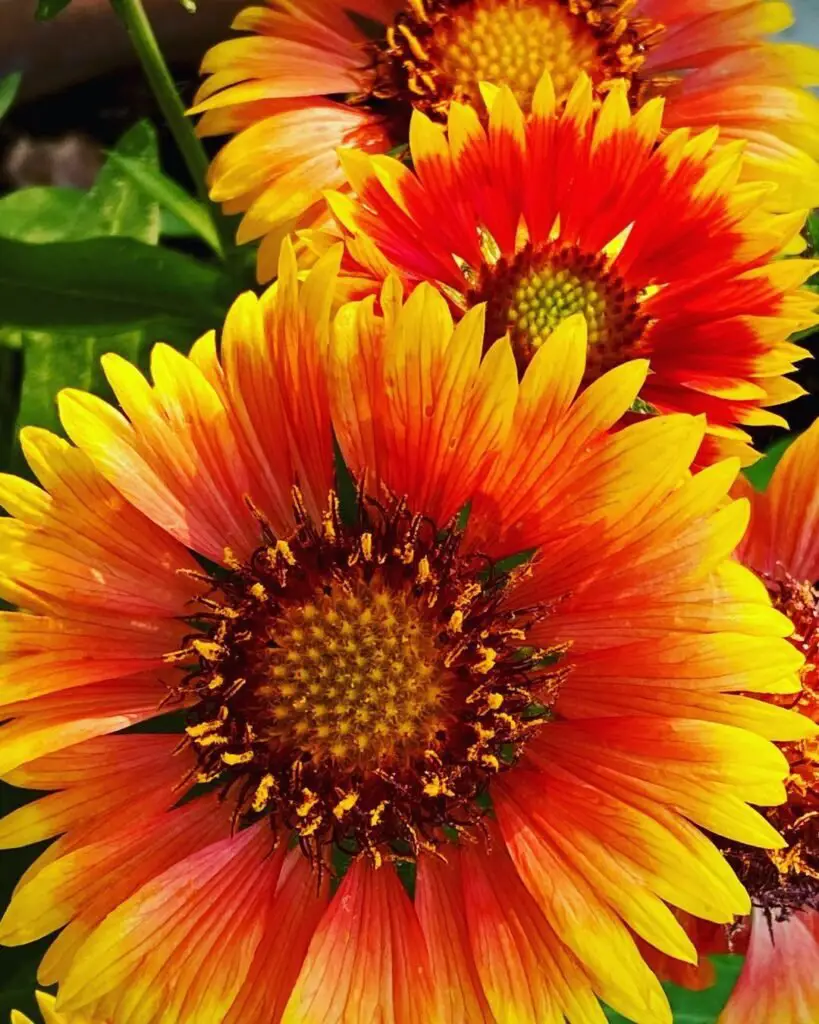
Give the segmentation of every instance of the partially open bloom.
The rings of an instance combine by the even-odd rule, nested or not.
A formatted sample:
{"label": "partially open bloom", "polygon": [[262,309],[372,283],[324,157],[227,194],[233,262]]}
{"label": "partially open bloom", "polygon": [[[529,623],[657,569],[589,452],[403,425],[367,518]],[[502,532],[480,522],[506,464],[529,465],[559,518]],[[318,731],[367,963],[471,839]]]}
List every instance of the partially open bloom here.
{"label": "partially open bloom", "polygon": [[268,1],[268,6],[249,7],[237,16],[233,28],[252,34],[220,43],[205,56],[202,70],[209,74],[196,98],[202,135],[236,134],[214,161],[211,174],[212,196],[245,215],[239,234],[241,241],[266,236],[259,257],[260,279],[272,277],[279,242],[297,220],[310,221],[323,189],[338,187],[342,180],[334,149],[348,145],[382,153],[405,145],[411,112],[417,109],[444,123],[453,100],[483,112],[480,82],[508,86],[528,114],[536,84],[545,70],[553,75],[557,102],[562,106],[581,71],[590,76],[596,101],[605,96],[613,79],[624,79],[633,111],[657,94],[667,98],[666,129],[721,127],[723,141],[742,139],[749,143],[744,176],[778,182],[778,190],[766,199],[772,209],[787,210],[819,205],[819,103],[804,87],[819,83],[819,53],[805,46],[767,42],[766,37],[792,23],[789,4],[762,0],[411,0],[350,0]]}
{"label": "partially open bloom", "polygon": [[[787,784],[788,802],[767,815],[787,841],[787,848],[765,854],[747,849],[733,850],[732,860],[748,888],[755,908],[744,937],[748,957],[738,983],[721,1019],[722,1024],[815,1024],[819,1010],[819,744],[815,739],[785,746],[790,768]],[[807,659],[801,673],[802,691],[796,696],[776,700],[819,723],[819,594],[815,589],[819,576],[819,420],[789,447],[773,474],[769,488],[763,493],[756,493],[746,484],[740,488],[750,498],[752,513],[749,529],[737,553],[741,560],[758,574],[772,595],[774,605],[792,620],[795,630],[791,641]]]}
{"label": "partially open bloom", "polygon": [[[734,951],[747,955],[742,971],[719,1024],[815,1024],[819,1010],[819,743],[812,739],[783,746],[789,762],[788,801],[765,814],[788,842],[785,849],[762,851],[729,843],[723,847],[749,892],[754,907],[750,916],[726,929],[682,915],[687,932],[703,958],[698,967],[689,967],[649,952],[649,960],[661,975],[688,987],[701,988],[713,983],[713,970],[704,958],[707,953]],[[819,581],[819,421],[793,443],[778,465],[767,490],[762,494],[740,479],[733,491],[748,497],[751,507],[751,522],[736,555],[755,572],[771,594],[775,606],[795,625],[791,642],[805,657],[799,694],[765,698],[796,711],[819,723],[819,596],[813,586]]]}
{"label": "partially open bloom", "polygon": [[594,112],[592,82],[582,76],[560,112],[551,79],[545,75],[537,87],[528,121],[507,88],[493,97],[487,130],[469,105],[450,104],[448,130],[416,111],[409,132],[414,171],[392,158],[346,152],[343,161],[357,198],[331,193],[330,203],[347,238],[346,284],[353,294],[372,290],[385,274],[397,271],[409,286],[423,279],[439,283],[457,312],[487,302],[487,345],[508,331],[519,367],[523,369],[566,317],[582,312],[590,328],[585,383],[629,358],[649,358],[651,371],[641,392],[642,411],[705,413],[709,435],[701,462],[721,451],[753,459],[745,426],[786,423],[766,408],[800,395],[803,389],[783,376],[807,352],[787,340],[793,331],[817,323],[817,296],[801,286],[818,264],[806,259],[773,260],[801,228],[801,215],[767,215],[757,209],[765,185],[737,182],[742,158],[735,148],[714,149],[714,133],[693,137],[684,129],[671,134],[658,146],[662,100],[653,100],[631,115],[624,83],[614,83],[599,113]]}
{"label": "partially open bloom", "polygon": [[[752,574],[729,557],[746,526],[747,504],[725,498],[738,467],[735,459],[690,475],[704,425],[688,415],[653,418],[611,433],[644,382],[645,361],[619,365],[578,394],[587,354],[584,320],[569,318],[520,379],[508,339],[484,351],[484,307],[476,306],[455,327],[444,298],[424,284],[404,302],[395,278],[379,296],[341,309],[330,344],[330,298],[340,253],[329,253],[299,285],[292,250],[285,245],[278,282],[263,298],[240,297],[221,335],[202,338],[187,359],[162,345],[152,353],[152,386],[125,360],[107,356],[104,367],[123,412],[81,391],[61,395],[61,419],[76,447],[38,429],[24,431],[24,450],[44,489],[14,477],[2,478],[2,595],[26,610],[1,615],[5,644],[0,772],[10,783],[52,792],[3,819],[0,842],[9,847],[61,835],[24,876],[0,925],[2,942],[20,944],[61,929],[40,966],[41,983],[59,982],[58,1011],[131,1024],[382,1021],[386,1024],[605,1021],[598,997],[639,1024],[671,1022],[663,991],[637,950],[634,936],[686,961],[695,951],[669,907],[722,923],[750,910],[747,894],[702,828],[733,841],[776,848],[782,840],[757,809],[783,801],[787,762],[769,739],[801,740],[812,732],[807,720],[754,695],[797,692],[801,655],[784,639],[790,627]],[[170,713],[148,733],[125,728]],[[344,461],[334,461],[333,430]]]}

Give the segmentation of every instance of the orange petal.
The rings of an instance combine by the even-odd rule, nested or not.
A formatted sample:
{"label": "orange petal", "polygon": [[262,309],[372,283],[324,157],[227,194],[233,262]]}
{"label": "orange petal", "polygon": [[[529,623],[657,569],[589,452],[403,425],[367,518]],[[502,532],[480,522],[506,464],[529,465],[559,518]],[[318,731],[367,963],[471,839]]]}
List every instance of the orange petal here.
{"label": "orange petal", "polygon": [[245,981],[223,1024],[245,1024],[250,1021],[267,1019],[279,1021],[306,956],[309,943],[326,910],[329,884],[327,875],[317,887],[315,874],[300,850],[292,850],[286,856],[264,933]]}
{"label": "orange petal", "polygon": [[446,851],[446,860],[424,856],[417,864],[415,907],[425,937],[433,972],[440,1024],[456,1024],[465,1019],[476,1024],[494,1024],[495,1019],[486,1000],[471,949],[464,905],[462,855],[460,848],[454,845]]}
{"label": "orange petal", "polygon": [[59,990],[58,1009],[69,1014],[79,1010],[100,1018],[128,1018],[136,1024],[150,1024],[160,1013],[164,1021],[180,1024],[185,1020],[222,1021],[246,979],[272,905],[285,850],[283,843],[272,857],[268,855],[272,838],[263,823],[213,844],[174,865],[117,907],[83,944]]}
{"label": "orange petal", "polygon": [[[572,953],[525,887],[514,866],[497,827],[491,827],[491,844],[464,847],[462,873],[468,931],[477,970],[492,1012],[497,1020],[522,1020],[561,1024],[564,1018],[601,1023],[606,1019],[592,989],[596,980]],[[671,1020],[660,986],[655,984],[656,996],[617,999],[617,990],[627,992],[633,985],[626,966],[621,965],[612,972],[611,984],[603,986],[611,1004],[626,1006],[637,1012],[628,1014],[640,1024],[664,1024]],[[653,1017],[641,1012],[650,1007]]]}
{"label": "orange petal", "polygon": [[310,944],[304,965],[281,1020],[281,1024],[303,1024],[307,1019],[313,1024],[356,1024],[363,1020],[378,1020],[386,1024],[415,1024],[418,1020],[434,1020],[434,1005],[425,942],[413,907],[391,865],[374,870],[363,857],[358,857],[348,870]]}

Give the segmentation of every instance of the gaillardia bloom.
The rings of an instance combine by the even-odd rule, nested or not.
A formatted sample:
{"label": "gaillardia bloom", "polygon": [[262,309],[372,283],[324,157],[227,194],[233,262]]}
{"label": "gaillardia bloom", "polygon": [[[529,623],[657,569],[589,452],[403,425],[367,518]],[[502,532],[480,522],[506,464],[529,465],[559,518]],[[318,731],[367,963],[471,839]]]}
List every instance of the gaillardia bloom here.
{"label": "gaillardia bloom", "polygon": [[62,928],[41,964],[40,983],[59,982],[58,1011],[131,1024],[437,1022],[605,1022],[598,997],[639,1024],[671,1022],[662,988],[637,951],[635,936],[684,961],[696,954],[670,907],[723,923],[750,910],[747,894],[702,828],[732,841],[777,848],[782,839],[754,806],[781,803],[788,762],[769,739],[800,741],[813,731],[806,719],[752,695],[798,692],[802,656],[786,639],[790,626],[754,575],[730,558],[747,521],[747,502],[727,500],[736,459],[690,475],[704,424],[686,415],[654,418],[611,432],[644,383],[645,361],[625,362],[578,394],[587,354],[584,320],[568,319],[519,380],[511,345],[503,338],[484,354],[484,307],[476,306],[455,327],[446,302],[429,284],[404,300],[394,278],[379,297],[343,307],[330,334],[330,305],[340,252],[329,253],[299,285],[292,249],[285,245],[278,283],[261,299],[246,294],[232,308],[220,340],[205,336],[186,358],[161,345],[152,354],[153,385],[117,356],[104,365],[123,412],[83,392],[62,393],[61,419],[75,447],[39,429],[24,432],[24,449],[43,486],[3,477],[3,596],[27,610],[2,614],[6,649],[0,770],[11,783],[53,792],[4,819],[0,838],[7,847],[60,835],[24,876],[0,925],[2,942],[24,943]]}
{"label": "gaillardia bloom", "polygon": [[[726,928],[680,915],[700,954],[729,951],[746,953],[746,960],[736,986],[719,1020],[720,1024],[815,1024],[819,1007],[819,745],[814,738],[784,746],[791,770],[786,783],[788,802],[765,814],[787,841],[787,848],[762,852],[736,844],[720,844],[751,895],[752,915]],[[740,478],[733,491],[750,499],[752,521],[736,553],[743,563],[753,570],[771,594],[774,605],[794,623],[791,642],[805,657],[799,694],[765,698],[798,711],[814,722],[819,722],[819,596],[814,588],[819,578],[819,487],[816,476],[819,465],[819,420],[791,445],[775,470],[769,488],[761,494]],[[703,988],[713,983],[714,971],[705,958],[694,968],[649,951],[648,958],[661,975],[688,987]]]}
{"label": "gaillardia bloom", "polygon": [[430,279],[443,289],[457,312],[487,302],[487,345],[508,331],[519,367],[524,368],[565,318],[582,312],[590,328],[585,383],[628,358],[649,358],[651,371],[641,392],[643,411],[706,413],[709,440],[700,458],[704,462],[719,450],[752,459],[745,425],[788,424],[766,408],[800,395],[803,389],[783,376],[807,352],[787,340],[793,331],[817,323],[818,296],[800,286],[819,264],[805,259],[773,260],[799,231],[802,216],[761,214],[758,207],[764,184],[737,184],[741,158],[735,147],[714,150],[714,133],[691,138],[686,130],[675,131],[658,145],[662,100],[649,101],[635,116],[629,113],[625,83],[614,83],[599,113],[594,112],[592,82],[582,75],[562,112],[556,107],[553,82],[545,75],[536,89],[528,122],[510,91],[501,89],[492,102],[487,130],[469,105],[450,104],[448,132],[417,111],[409,128],[414,172],[395,159],[347,151],[342,158],[357,199],[337,193],[328,196],[348,243],[347,286],[352,292],[371,290],[382,276],[396,270],[408,285]]}
{"label": "gaillardia bloom", "polygon": [[778,182],[778,190],[766,200],[773,209],[788,210],[819,205],[819,102],[804,87],[819,83],[819,53],[805,46],[767,42],[766,37],[792,23],[789,4],[767,0],[406,0],[350,0],[268,1],[268,6],[247,7],[235,20],[234,28],[252,34],[218,44],[205,57],[202,70],[209,74],[195,99],[201,135],[236,134],[218,155],[211,169],[212,198],[245,215],[238,235],[242,242],[266,236],[259,255],[260,280],[272,277],[278,244],[296,220],[309,221],[323,189],[338,187],[342,180],[334,150],[343,145],[384,153],[406,144],[411,111],[419,110],[444,123],[453,100],[483,112],[480,84],[507,85],[528,114],[536,85],[544,71],[552,74],[558,104],[562,106],[581,71],[589,75],[596,101],[605,96],[613,79],[624,79],[633,111],[657,94],[667,98],[666,129],[722,127],[722,140],[744,139],[749,143],[744,176]]}
{"label": "gaillardia bloom", "polygon": [[[736,987],[720,1020],[721,1024],[815,1024],[819,1010],[819,746],[815,739],[784,746],[791,770],[786,783],[788,802],[766,814],[789,844],[784,850],[761,852],[735,846],[728,848],[728,855],[750,893],[754,910],[740,933],[731,935],[731,948],[746,952],[746,962]],[[749,528],[737,554],[764,582],[776,605],[792,622],[796,630],[790,640],[807,659],[801,673],[802,689],[798,695],[774,698],[778,704],[796,709],[813,722],[819,722],[819,595],[814,588],[819,578],[819,420],[790,446],[778,465],[767,490],[760,494],[741,481],[737,489],[749,497],[752,511]]]}

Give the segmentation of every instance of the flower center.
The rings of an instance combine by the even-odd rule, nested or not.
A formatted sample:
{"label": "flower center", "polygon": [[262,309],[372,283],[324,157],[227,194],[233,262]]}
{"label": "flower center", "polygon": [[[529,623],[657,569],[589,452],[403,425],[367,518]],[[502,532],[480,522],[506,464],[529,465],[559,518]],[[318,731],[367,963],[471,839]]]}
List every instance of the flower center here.
{"label": "flower center", "polygon": [[377,575],[369,585],[355,578],[346,585],[330,583],[326,590],[318,590],[313,601],[284,608],[283,614],[270,625],[269,684],[260,686],[257,693],[268,702],[260,714],[268,739],[286,743],[291,736],[318,762],[332,759],[373,765],[427,746],[444,721],[442,700],[447,694],[447,682],[437,670],[436,640],[432,624],[423,618],[420,609],[406,592],[392,592]]}
{"label": "flower center", "polygon": [[[783,744],[782,749],[788,759],[790,770],[786,785],[787,803],[766,810],[766,817],[783,836],[788,845],[784,850],[767,851],[733,846],[728,850],[729,858],[755,904],[781,920],[793,912],[807,908],[819,909],[819,741],[813,739],[802,742]],[[774,606],[789,618],[796,629],[790,640],[807,658],[801,677],[802,689],[797,695],[769,696],[769,701],[798,711],[819,723],[819,596],[810,581],[800,581],[786,575],[781,577],[763,577]]]}
{"label": "flower center", "polygon": [[573,314],[583,313],[588,327],[588,349],[586,380],[594,379],[612,367],[635,356],[648,319],[640,313],[639,295],[608,267],[605,256],[585,253],[575,246],[548,244],[537,249],[527,245],[511,260],[502,258],[492,267],[484,267],[478,285],[468,296],[470,304],[487,301],[487,340],[493,341],[508,331],[518,363],[523,369],[559,324]]}
{"label": "flower center", "polygon": [[551,73],[559,103],[566,99],[580,70],[586,70],[600,93],[613,77],[632,80],[643,63],[652,37],[661,29],[645,19],[630,19],[624,12],[632,3],[607,0],[411,0],[397,16],[376,56],[374,97],[402,97],[434,116],[444,117],[452,99],[480,106],[479,83],[507,84],[524,110],[528,110],[534,89],[545,70]]}
{"label": "flower center", "polygon": [[453,522],[441,530],[396,500],[387,505],[360,498],[357,527],[344,525],[335,498],[319,525],[311,521],[295,491],[296,529],[290,538],[276,538],[260,514],[261,545],[247,562],[235,562],[220,576],[196,575],[209,588],[185,645],[165,659],[185,672],[173,692],[190,706],[187,737],[198,758],[197,783],[220,782],[237,792],[236,819],[249,820],[266,814],[276,830],[295,834],[314,863],[327,864],[333,843],[349,852],[368,852],[373,859],[431,848],[475,823],[485,811],[482,797],[494,775],[515,763],[529,734],[546,718],[562,673],[550,665],[561,652],[524,647],[527,628],[545,614],[544,608],[512,609],[511,595],[525,568],[502,574],[483,556],[460,554],[461,533]]}

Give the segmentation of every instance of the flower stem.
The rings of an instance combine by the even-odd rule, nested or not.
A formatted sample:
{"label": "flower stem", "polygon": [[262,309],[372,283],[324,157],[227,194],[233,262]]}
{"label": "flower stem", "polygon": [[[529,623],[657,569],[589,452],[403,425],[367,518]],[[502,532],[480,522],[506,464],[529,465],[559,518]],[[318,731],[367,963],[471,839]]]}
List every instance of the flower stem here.
{"label": "flower stem", "polygon": [[224,253],[232,247],[231,229],[216,205],[209,199],[206,182],[208,157],[188,117],[143,6],[142,0],[111,0],[112,6],[123,21],[148,81],[193,181],[198,196],[208,211],[221,241]]}

